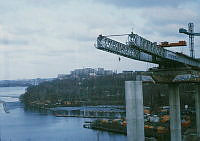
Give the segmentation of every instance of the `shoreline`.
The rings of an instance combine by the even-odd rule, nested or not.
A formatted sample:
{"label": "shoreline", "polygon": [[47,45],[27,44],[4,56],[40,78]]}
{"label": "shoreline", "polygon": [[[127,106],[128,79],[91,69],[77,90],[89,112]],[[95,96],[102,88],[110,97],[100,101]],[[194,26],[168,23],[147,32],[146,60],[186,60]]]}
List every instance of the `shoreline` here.
{"label": "shoreline", "polygon": [[90,118],[105,118],[112,119],[125,118],[125,111],[121,106],[105,105],[107,106],[103,105],[105,106],[90,106],[66,107],[47,108],[43,107],[29,107],[28,109],[38,110],[44,112],[50,113],[55,116],[58,117],[73,117]]}

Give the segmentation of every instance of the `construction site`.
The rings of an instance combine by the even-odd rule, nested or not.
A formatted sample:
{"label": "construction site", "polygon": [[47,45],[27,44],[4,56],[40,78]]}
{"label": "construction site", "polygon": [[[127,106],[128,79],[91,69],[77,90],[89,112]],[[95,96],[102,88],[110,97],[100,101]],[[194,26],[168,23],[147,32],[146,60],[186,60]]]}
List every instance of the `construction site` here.
{"label": "construction site", "polygon": [[[200,140],[200,73],[200,59],[195,57],[194,44],[194,36],[200,36],[200,33],[194,32],[194,23],[188,23],[188,29],[180,28],[178,33],[189,35],[188,43],[184,40],[173,42],[163,41],[159,43],[152,42],[132,32],[130,34],[108,35],[98,35],[97,41],[96,48],[104,51],[112,53],[135,60],[157,64],[157,67],[149,68],[147,71],[139,73],[134,80],[125,82],[126,111],[127,135],[128,141],[144,141],[146,136],[148,136],[145,130],[152,127],[152,125],[147,125],[145,121],[144,113],[143,96],[143,91],[142,86],[144,82],[141,76],[144,75],[151,77],[153,83],[167,85],[168,87],[169,107],[167,108],[169,112],[169,116],[163,116],[163,122],[169,120],[169,137],[166,139],[160,139],[160,140],[183,141],[196,140]],[[185,134],[183,129],[189,124],[190,117],[186,116],[183,119],[181,116],[182,111],[180,109],[180,86],[183,84],[191,84],[194,88],[193,93],[192,93],[195,97],[195,111],[194,109],[195,117],[195,130],[192,135],[186,138],[184,135]],[[189,45],[190,55],[187,55],[181,52],[171,51],[170,48],[177,47],[184,47]],[[125,44],[112,39],[111,38],[115,36],[128,36],[128,40]],[[188,109],[187,104],[185,109]],[[183,120],[186,121],[183,125]],[[162,132],[163,130],[159,130]]]}

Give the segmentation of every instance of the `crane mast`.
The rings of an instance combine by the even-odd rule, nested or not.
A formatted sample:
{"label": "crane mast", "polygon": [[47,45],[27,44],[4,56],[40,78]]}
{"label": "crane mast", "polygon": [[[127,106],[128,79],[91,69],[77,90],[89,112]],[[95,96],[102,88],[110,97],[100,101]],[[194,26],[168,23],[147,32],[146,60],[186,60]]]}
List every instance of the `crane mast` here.
{"label": "crane mast", "polygon": [[193,59],[195,57],[194,50],[194,35],[192,35],[194,32],[194,24],[193,23],[189,23],[188,26],[188,32],[192,34],[189,34],[189,39],[190,51],[190,55]]}
{"label": "crane mast", "polygon": [[183,28],[181,28],[179,29],[179,33],[183,33],[189,36],[189,41],[190,55],[192,58],[195,58],[194,47],[194,36],[200,36],[200,33],[194,33],[194,23],[189,23],[188,26],[188,30],[187,30]]}

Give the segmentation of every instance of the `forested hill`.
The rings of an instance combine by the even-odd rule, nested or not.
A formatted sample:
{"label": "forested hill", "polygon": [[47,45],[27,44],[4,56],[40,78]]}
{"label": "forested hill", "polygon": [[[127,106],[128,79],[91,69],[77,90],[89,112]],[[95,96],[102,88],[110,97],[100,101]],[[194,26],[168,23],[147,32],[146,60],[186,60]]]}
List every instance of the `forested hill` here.
{"label": "forested hill", "polygon": [[75,105],[84,104],[94,105],[97,104],[124,104],[124,80],[113,76],[102,76],[100,77],[92,78],[88,78],[80,80],[73,79],[55,80],[51,82],[45,82],[40,84],[36,86],[32,86],[28,87],[26,92],[25,94],[21,96],[21,98],[24,103],[29,105],[34,103],[47,104],[49,103],[54,104],[70,104],[70,103]]}
{"label": "forested hill", "polygon": [[[102,76],[90,78],[80,79],[72,79],[56,80],[49,82],[45,82],[38,84],[40,85],[32,86],[28,87],[26,93],[20,97],[21,101],[27,106],[41,106],[45,107],[66,106],[70,106],[93,105],[125,105],[125,93],[124,82],[127,80],[133,80],[132,76],[126,77],[120,77],[116,75],[112,75],[110,76]],[[150,106],[155,107],[159,105],[168,105],[168,91],[166,85],[157,85],[149,83],[145,83],[147,84],[143,84],[144,104]]]}

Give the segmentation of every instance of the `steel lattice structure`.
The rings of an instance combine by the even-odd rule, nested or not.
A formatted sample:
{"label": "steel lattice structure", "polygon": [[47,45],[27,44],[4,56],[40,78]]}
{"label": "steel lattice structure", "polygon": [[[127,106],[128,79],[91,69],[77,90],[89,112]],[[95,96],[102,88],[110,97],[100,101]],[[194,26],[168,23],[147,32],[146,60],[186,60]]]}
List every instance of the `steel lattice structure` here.
{"label": "steel lattice structure", "polygon": [[159,64],[160,67],[169,68],[167,67],[172,67],[189,66],[195,68],[200,69],[200,61],[189,56],[185,55],[181,53],[171,51],[158,46],[154,43],[136,34],[132,33],[128,35],[128,40],[127,44],[120,43],[120,42],[113,40],[105,36],[100,35],[97,39],[97,44],[96,48],[102,50],[116,54],[133,59],[152,63]]}

